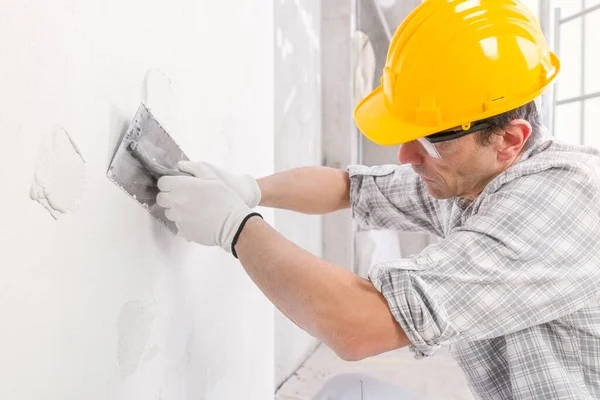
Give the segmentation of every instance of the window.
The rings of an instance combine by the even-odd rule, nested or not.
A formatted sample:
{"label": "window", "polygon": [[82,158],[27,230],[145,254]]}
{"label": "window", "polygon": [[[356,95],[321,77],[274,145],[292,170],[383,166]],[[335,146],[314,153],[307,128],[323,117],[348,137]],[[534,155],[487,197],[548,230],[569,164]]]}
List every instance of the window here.
{"label": "window", "polygon": [[553,48],[561,60],[561,70],[554,90],[552,131],[557,139],[570,143],[590,145],[600,147],[600,120],[598,116],[600,110],[600,49],[595,38],[600,37],[600,0],[549,0],[542,3],[542,7],[550,7],[545,15],[549,15],[552,20],[553,32]]}

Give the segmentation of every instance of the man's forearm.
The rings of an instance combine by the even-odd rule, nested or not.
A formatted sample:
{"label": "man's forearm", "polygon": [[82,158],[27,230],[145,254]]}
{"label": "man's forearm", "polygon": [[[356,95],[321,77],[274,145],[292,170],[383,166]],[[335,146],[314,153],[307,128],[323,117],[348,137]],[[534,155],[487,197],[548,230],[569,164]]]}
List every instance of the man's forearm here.
{"label": "man's forearm", "polygon": [[261,190],[262,196],[260,206],[285,209],[310,214],[324,214],[350,207],[349,199],[350,181],[347,171],[325,167],[301,167],[277,173],[257,180]]}
{"label": "man's forearm", "polygon": [[335,265],[308,253],[283,237],[260,218],[254,217],[248,220],[240,235],[235,248],[240,261],[251,278],[276,307],[300,327],[327,344],[345,359],[358,359],[407,345],[408,340],[392,316],[385,299],[373,286],[371,282]]}

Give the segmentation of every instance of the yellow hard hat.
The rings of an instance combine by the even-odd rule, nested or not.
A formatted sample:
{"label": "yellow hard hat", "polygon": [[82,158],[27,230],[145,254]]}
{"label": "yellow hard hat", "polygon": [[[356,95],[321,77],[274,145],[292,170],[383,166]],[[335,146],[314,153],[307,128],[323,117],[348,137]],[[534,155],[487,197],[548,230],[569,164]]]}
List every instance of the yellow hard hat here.
{"label": "yellow hard hat", "polygon": [[407,17],[396,31],[390,44],[380,86],[365,98],[355,109],[354,117],[359,130],[372,141],[381,145],[398,145],[458,126],[468,130],[471,123],[518,108],[539,96],[558,74],[560,63],[556,55],[550,52],[539,23],[529,9],[518,0],[426,0]]}

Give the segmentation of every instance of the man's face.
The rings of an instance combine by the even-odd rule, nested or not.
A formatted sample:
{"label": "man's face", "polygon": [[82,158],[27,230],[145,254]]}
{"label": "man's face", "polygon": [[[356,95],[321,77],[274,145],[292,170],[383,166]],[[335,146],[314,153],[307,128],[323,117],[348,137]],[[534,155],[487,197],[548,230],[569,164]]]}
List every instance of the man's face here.
{"label": "man's face", "polygon": [[[515,151],[520,150],[529,133],[527,131],[519,146],[515,149],[511,147],[510,140],[506,141],[504,136],[505,132],[500,135],[492,135],[492,143],[486,146],[481,145],[477,142],[476,133],[472,133],[456,139],[454,151],[450,154],[437,158],[430,156],[421,143],[414,141],[401,145],[399,151],[399,160],[401,164],[411,164],[414,170],[426,184],[429,194],[434,198],[443,199],[456,197],[474,199],[479,195],[490,181],[514,162],[516,155]],[[531,128],[529,124],[525,122],[525,124]]]}

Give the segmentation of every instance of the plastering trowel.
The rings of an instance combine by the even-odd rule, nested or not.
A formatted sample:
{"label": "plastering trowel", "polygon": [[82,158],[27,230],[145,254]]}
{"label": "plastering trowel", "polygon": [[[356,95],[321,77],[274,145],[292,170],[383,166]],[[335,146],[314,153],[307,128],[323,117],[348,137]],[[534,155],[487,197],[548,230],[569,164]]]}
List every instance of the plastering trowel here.
{"label": "plastering trowel", "polygon": [[177,167],[178,161],[189,160],[144,104],[141,104],[118,148],[108,169],[107,176],[111,180],[145,208],[164,225],[176,235],[178,230],[175,224],[167,219],[164,213],[165,209],[156,204],[156,197],[159,192],[156,181],[163,175],[190,175],[181,171]]}

